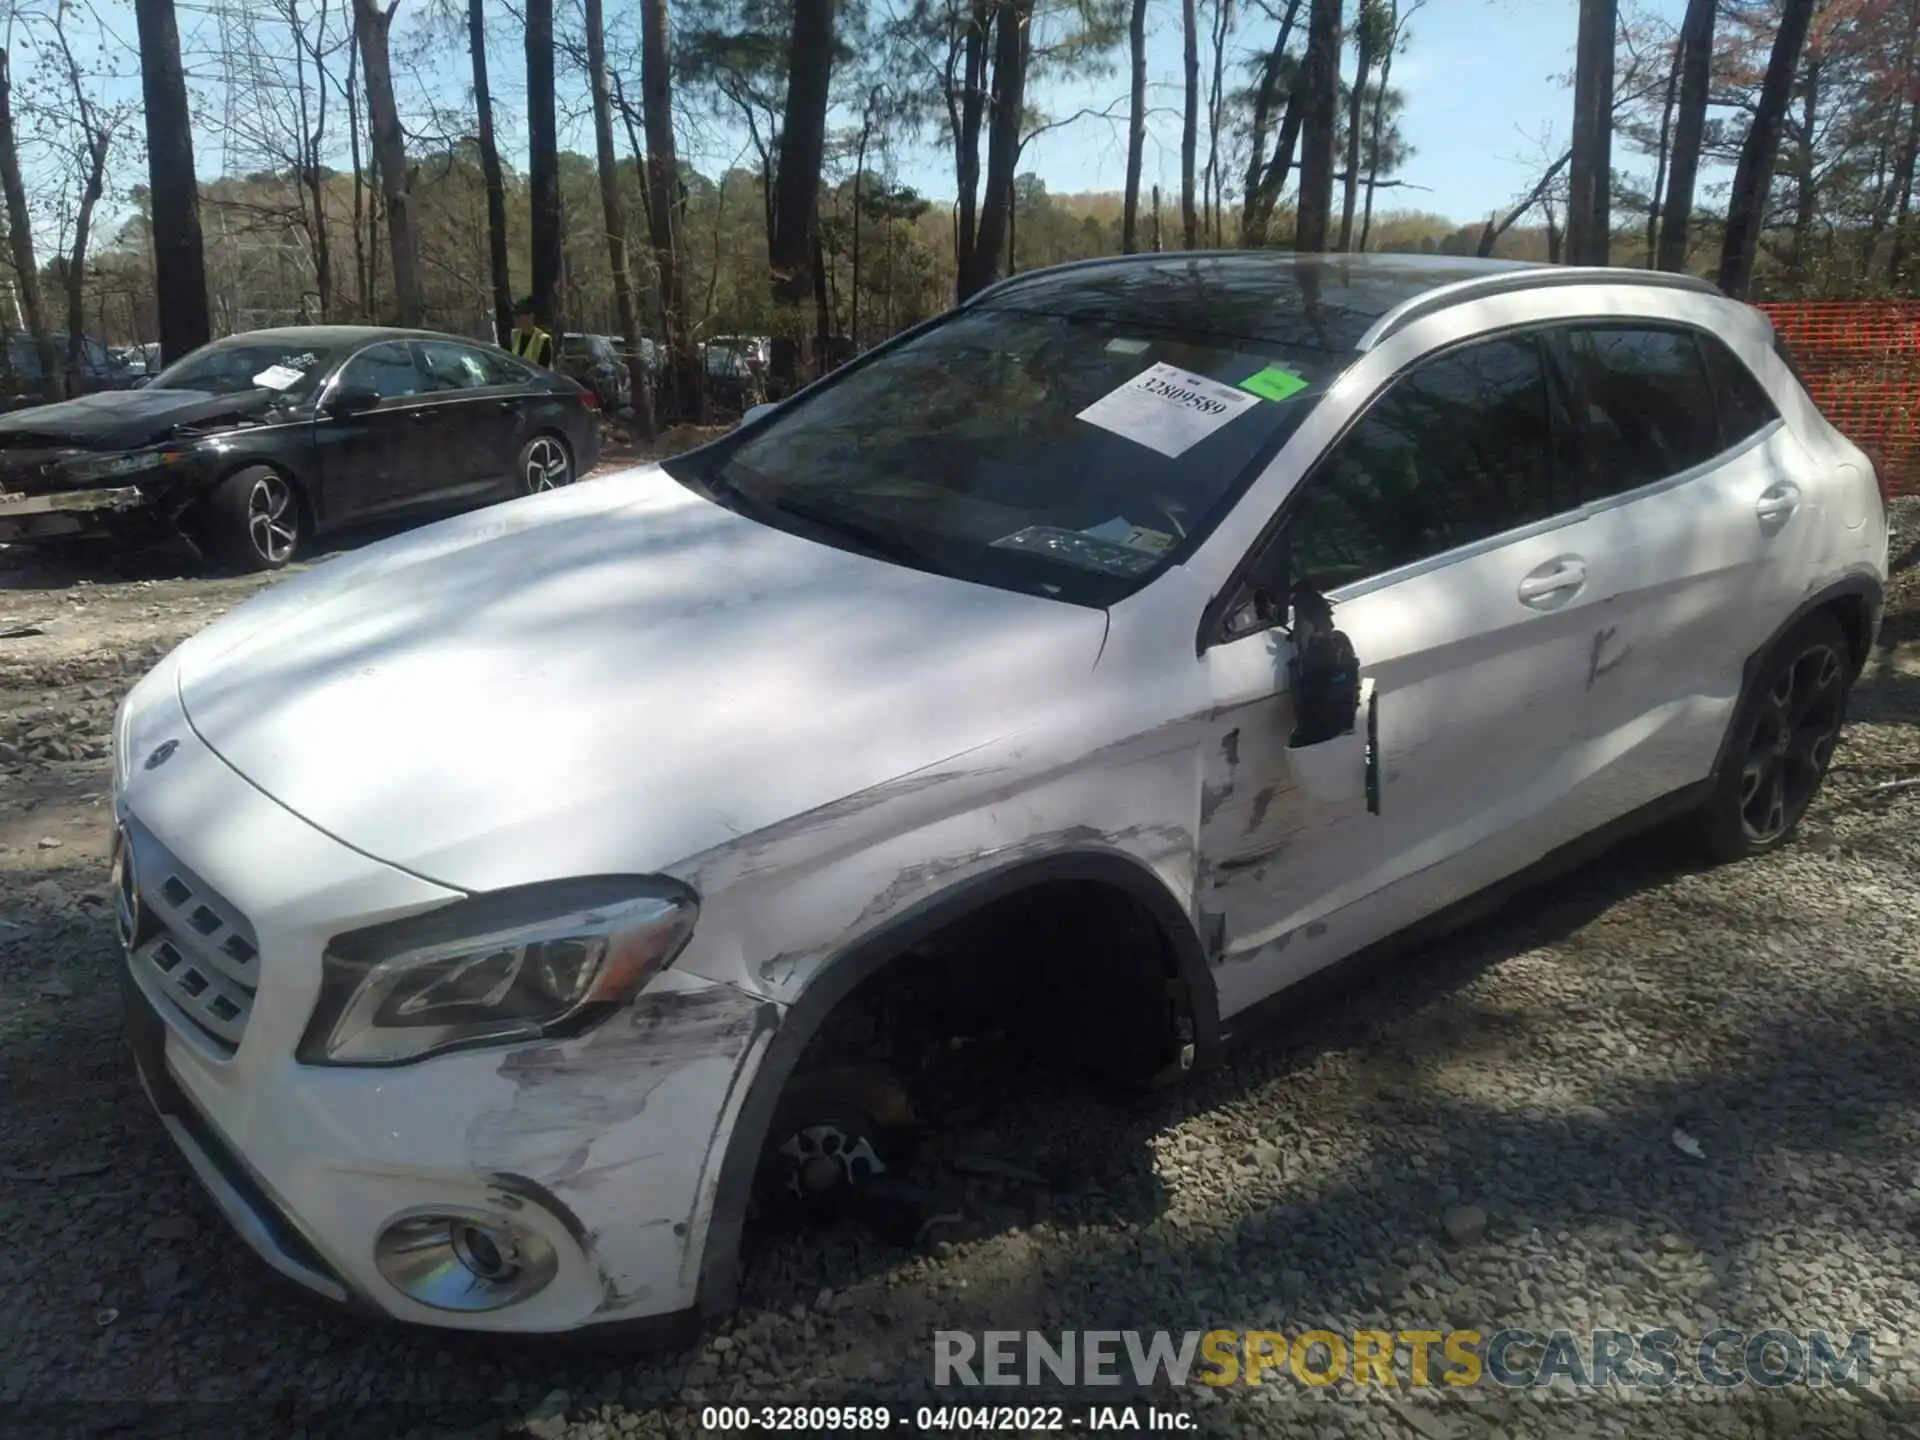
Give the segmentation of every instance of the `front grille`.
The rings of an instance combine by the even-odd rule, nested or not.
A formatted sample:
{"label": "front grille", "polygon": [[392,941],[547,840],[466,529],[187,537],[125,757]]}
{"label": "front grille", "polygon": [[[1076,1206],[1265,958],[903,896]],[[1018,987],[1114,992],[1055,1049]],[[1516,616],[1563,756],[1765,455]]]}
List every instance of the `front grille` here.
{"label": "front grille", "polygon": [[229,1057],[237,1050],[247,1027],[258,985],[259,950],[253,930],[241,914],[137,824],[127,824],[122,842],[132,857],[130,881],[138,902],[132,906],[130,962],[221,1056]]}

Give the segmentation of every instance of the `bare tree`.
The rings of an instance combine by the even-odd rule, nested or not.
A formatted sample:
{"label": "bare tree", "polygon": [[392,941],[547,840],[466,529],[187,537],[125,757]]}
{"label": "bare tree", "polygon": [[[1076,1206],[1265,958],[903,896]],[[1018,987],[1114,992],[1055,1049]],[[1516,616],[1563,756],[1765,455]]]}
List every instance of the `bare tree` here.
{"label": "bare tree", "polygon": [[393,0],[382,10],[377,0],[354,0],[358,41],[370,113],[374,158],[380,181],[390,248],[396,316],[400,325],[417,326],[424,322],[424,301],[419,242],[405,142],[392,82],[389,41],[391,22],[401,0]]}
{"label": "bare tree", "polygon": [[[1354,30],[1356,57],[1356,74],[1349,93],[1341,225],[1337,248],[1345,253],[1354,250],[1354,226],[1360,179],[1367,86],[1376,61],[1393,43],[1393,16],[1380,0],[1361,0]],[[1372,108],[1376,119],[1384,110],[1384,103],[1378,103]]]}
{"label": "bare tree", "polygon": [[1203,185],[1206,198],[1206,227],[1212,243],[1218,245],[1222,241],[1224,201],[1224,173],[1221,163],[1221,136],[1224,117],[1225,93],[1225,64],[1227,43],[1234,26],[1233,0],[1215,0],[1211,33],[1212,45],[1212,72],[1208,95],[1208,153]]}
{"label": "bare tree", "polygon": [[173,0],[135,0],[148,154],[157,319],[162,358],[167,364],[207,343],[211,330],[191,126]]}
{"label": "bare tree", "polygon": [[602,0],[583,0],[588,73],[593,113],[597,171],[611,278],[632,387],[633,402],[645,433],[652,436],[655,426],[650,393],[641,356],[639,311],[633,288],[626,222],[620,191],[618,161],[614,140],[611,97],[606,51]]}
{"label": "bare tree", "polygon": [[0,187],[4,187],[9,245],[25,321],[36,347],[46,393],[57,400],[62,392],[62,374],[57,350],[47,324],[39,282],[39,271],[34,252],[28,204],[22,176],[13,117],[13,90],[9,52],[0,47]]}
{"label": "bare tree", "polygon": [[343,93],[347,113],[352,174],[352,204],[351,219],[358,314],[364,319],[372,314],[373,274],[371,242],[366,221],[368,208],[362,147],[362,114],[358,79],[359,65],[359,14],[356,6],[351,24],[351,43]]}
{"label": "bare tree", "polygon": [[[1504,217],[1492,217],[1483,229],[1476,252],[1480,258],[1491,257],[1498,238],[1536,206],[1551,206],[1554,183],[1571,162],[1572,154],[1570,149],[1548,166],[1537,183]],[[1558,261],[1557,240],[1554,259]]]}
{"label": "bare tree", "polygon": [[[333,308],[333,270],[323,162],[327,120],[326,31],[329,11],[328,0],[321,0],[316,21],[311,33],[299,13],[297,0],[284,0],[284,12],[295,42],[296,88],[298,131],[298,168],[305,195],[306,222],[314,263],[316,299],[321,320],[331,319]],[[305,67],[309,58],[314,66],[315,82],[310,89]]]}
{"label": "bare tree", "polygon": [[1751,124],[1741,148],[1732,187],[1719,271],[1719,285],[1728,295],[1743,299],[1749,286],[1786,113],[1815,6],[1815,0],[1786,0]]}
{"label": "bare tree", "polygon": [[[489,268],[497,340],[504,343],[513,325],[513,302],[508,252],[504,178],[494,130],[493,107],[488,72],[484,18],[484,0],[468,0],[467,21],[475,100],[478,147],[486,195]],[[591,17],[598,12],[598,0],[590,0],[589,24],[591,41]]]}
{"label": "bare tree", "polygon": [[1329,246],[1341,41],[1341,0],[1311,0],[1307,46],[1301,82],[1304,88],[1297,223],[1295,249],[1301,252],[1324,252]]}
{"label": "bare tree", "polygon": [[1670,165],[1661,213],[1657,260],[1659,269],[1676,272],[1685,269],[1688,253],[1688,233],[1705,125],[1716,13],[1716,0],[1689,0],[1680,34],[1680,73]]}
{"label": "bare tree", "polygon": [[1384,46],[1380,55],[1380,70],[1374,103],[1371,108],[1367,174],[1358,249],[1366,251],[1371,232],[1374,206],[1383,156],[1386,118],[1393,62],[1406,37],[1406,24],[1423,6],[1426,0],[1408,0],[1403,10],[1400,0],[1385,0],[1387,11]]}
{"label": "bare tree", "polygon": [[1022,142],[1021,130],[1035,0],[981,0],[982,9],[990,8],[991,83],[984,93],[992,98],[987,127],[987,165],[977,222],[959,257],[957,292],[964,299],[994,282],[1001,274],[1010,222],[1014,175]]}
{"label": "bare tree", "polygon": [[563,216],[559,182],[554,66],[553,0],[527,0],[524,19],[531,206],[531,292],[536,318],[542,326],[559,330],[559,292],[562,264]]}
{"label": "bare tree", "polygon": [[[786,102],[775,180],[773,231],[769,251],[775,326],[772,370],[782,390],[791,390],[798,380],[805,330],[802,309],[823,274],[816,274],[817,211],[834,49],[834,0],[794,0]],[[814,358],[819,365],[827,363],[824,353]]]}
{"label": "bare tree", "polygon": [[1198,115],[1200,104],[1198,23],[1196,0],[1182,0],[1184,87],[1183,119],[1181,145],[1181,196],[1183,244],[1189,251],[1198,247],[1198,217],[1196,207],[1196,156]]}
{"label": "bare tree", "polygon": [[648,151],[646,159],[650,229],[659,286],[663,325],[676,418],[698,422],[704,413],[700,370],[692,339],[682,247],[684,212],[679,201],[680,182],[673,124],[668,0],[642,0],[642,111]]}
{"label": "bare tree", "polygon": [[1133,254],[1138,248],[1138,223],[1140,188],[1145,136],[1146,108],[1146,65],[1145,28],[1147,0],[1132,0],[1129,28],[1130,86],[1129,134],[1122,220],[1122,250]]}
{"label": "bare tree", "polygon": [[1570,164],[1566,248],[1568,262],[1575,265],[1606,265],[1610,255],[1611,146],[1617,14],[1617,0],[1581,0],[1575,74],[1573,132]]}
{"label": "bare tree", "polygon": [[[1241,244],[1255,247],[1265,244],[1268,224],[1279,193],[1292,168],[1303,115],[1303,89],[1297,82],[1298,76],[1288,77],[1291,64],[1287,51],[1302,0],[1288,0],[1273,45],[1265,58],[1255,92],[1248,166],[1244,187],[1241,224]],[[1270,160],[1264,153],[1273,104],[1282,89],[1282,78],[1286,77],[1286,105],[1275,150]]]}
{"label": "bare tree", "polygon": [[66,29],[68,10],[63,5],[56,10],[53,31],[62,71],[69,89],[72,107],[72,124],[81,147],[80,192],[75,210],[70,249],[62,267],[67,311],[68,351],[65,361],[69,388],[76,386],[84,372],[86,266],[94,212],[103,193],[109,153],[123,115],[117,107],[104,112],[90,96],[81,67],[72,49]]}

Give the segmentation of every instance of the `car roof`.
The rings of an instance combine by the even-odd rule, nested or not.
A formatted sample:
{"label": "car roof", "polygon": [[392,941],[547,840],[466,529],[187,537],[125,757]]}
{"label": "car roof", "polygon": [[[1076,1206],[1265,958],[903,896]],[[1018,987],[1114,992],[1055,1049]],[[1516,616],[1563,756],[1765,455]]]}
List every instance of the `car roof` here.
{"label": "car roof", "polygon": [[385,340],[419,339],[451,341],[464,344],[487,344],[468,337],[422,329],[360,325],[312,325],[275,327],[237,333],[214,343],[238,342],[280,344],[307,344],[331,349],[348,347]]}
{"label": "car roof", "polygon": [[1534,262],[1423,254],[1305,254],[1277,251],[1161,252],[1104,258],[1028,272],[981,292],[971,303],[989,309],[1027,310],[1142,327],[1210,334],[1335,353],[1366,350],[1420,315],[1484,295],[1567,284],[1615,283],[1718,294],[1716,288],[1695,277],[1637,269],[1559,266]]}

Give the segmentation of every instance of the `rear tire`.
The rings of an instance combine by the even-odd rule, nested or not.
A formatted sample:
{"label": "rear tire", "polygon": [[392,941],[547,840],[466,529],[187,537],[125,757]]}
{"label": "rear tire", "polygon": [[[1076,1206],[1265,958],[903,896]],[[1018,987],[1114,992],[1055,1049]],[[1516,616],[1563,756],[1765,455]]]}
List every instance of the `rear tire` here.
{"label": "rear tire", "polygon": [[1732,722],[1723,762],[1709,795],[1687,825],[1688,839],[1711,860],[1725,862],[1767,853],[1788,841],[1820,789],[1844,720],[1853,671],[1849,638],[1839,619],[1822,610],[1807,617],[1774,646],[1756,670]]}
{"label": "rear tire", "polygon": [[215,561],[226,568],[255,572],[278,570],[294,559],[305,535],[300,498],[291,481],[269,466],[251,466],[228,476],[204,501],[198,529],[203,544]]}
{"label": "rear tire", "polygon": [[565,441],[553,434],[543,433],[528,440],[521,450],[516,465],[516,479],[521,495],[532,495],[570,485],[575,477],[573,456]]}

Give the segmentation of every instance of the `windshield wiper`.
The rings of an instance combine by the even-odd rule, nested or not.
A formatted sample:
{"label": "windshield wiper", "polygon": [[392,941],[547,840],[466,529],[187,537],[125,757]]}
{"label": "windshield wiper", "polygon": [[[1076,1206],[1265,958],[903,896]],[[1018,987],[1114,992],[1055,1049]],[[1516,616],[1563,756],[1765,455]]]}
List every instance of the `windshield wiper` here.
{"label": "windshield wiper", "polygon": [[911,565],[925,566],[931,563],[929,556],[894,533],[853,518],[838,508],[808,503],[783,494],[764,499],[761,503],[769,508],[806,521],[830,532],[855,541],[864,549],[877,557]]}

